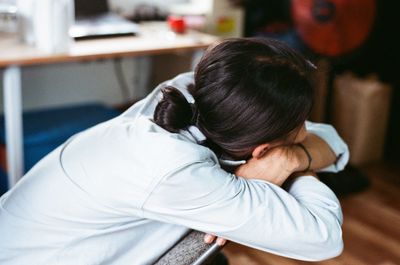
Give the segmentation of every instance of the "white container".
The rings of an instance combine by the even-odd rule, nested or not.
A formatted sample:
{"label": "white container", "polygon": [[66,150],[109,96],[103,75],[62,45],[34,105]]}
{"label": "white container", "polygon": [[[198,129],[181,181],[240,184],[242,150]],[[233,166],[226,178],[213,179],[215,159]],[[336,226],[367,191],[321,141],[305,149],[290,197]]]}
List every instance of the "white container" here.
{"label": "white container", "polygon": [[0,1],[0,32],[8,32],[15,33],[17,30],[17,17],[16,19],[17,13],[17,9],[15,5],[13,4],[6,3],[2,3],[1,0]]}
{"label": "white container", "polygon": [[34,37],[33,22],[34,6],[35,0],[17,0],[17,6],[18,26],[18,30],[21,41],[25,43],[30,45],[34,45],[35,44]]}
{"label": "white container", "polygon": [[68,52],[72,40],[69,35],[69,31],[74,19],[74,0],[18,0],[18,11],[20,15],[20,21],[22,38],[26,43],[30,44],[47,53],[61,53]]}

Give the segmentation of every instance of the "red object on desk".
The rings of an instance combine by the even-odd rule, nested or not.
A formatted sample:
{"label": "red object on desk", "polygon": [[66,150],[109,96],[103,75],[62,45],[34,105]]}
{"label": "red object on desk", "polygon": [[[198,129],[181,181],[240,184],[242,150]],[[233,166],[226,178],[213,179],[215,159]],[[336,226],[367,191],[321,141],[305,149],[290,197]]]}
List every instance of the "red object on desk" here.
{"label": "red object on desk", "polygon": [[186,24],[184,18],[180,16],[169,16],[167,20],[168,22],[168,24],[172,31],[173,31],[180,34],[184,33],[186,30]]}

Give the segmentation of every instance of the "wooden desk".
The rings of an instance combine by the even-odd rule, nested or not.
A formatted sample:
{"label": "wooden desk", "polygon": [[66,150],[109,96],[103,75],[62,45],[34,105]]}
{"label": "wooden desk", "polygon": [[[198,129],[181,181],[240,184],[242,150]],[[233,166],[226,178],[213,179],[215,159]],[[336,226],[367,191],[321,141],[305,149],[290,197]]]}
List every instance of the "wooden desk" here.
{"label": "wooden desk", "polygon": [[61,54],[47,54],[36,49],[20,43],[15,35],[7,34],[0,35],[0,68],[4,68],[3,76],[4,98],[4,108],[6,135],[7,159],[9,186],[11,187],[23,176],[23,136],[21,86],[21,67],[25,66],[58,63],[95,60],[102,59],[108,59],[120,57],[127,57],[144,56],[178,52],[193,51],[200,49],[204,49],[214,42],[219,41],[217,37],[193,31],[187,33],[182,35],[177,35],[169,31],[165,23],[146,23],[140,26],[140,35],[132,37],[124,37],[79,41],[72,43],[69,52]]}

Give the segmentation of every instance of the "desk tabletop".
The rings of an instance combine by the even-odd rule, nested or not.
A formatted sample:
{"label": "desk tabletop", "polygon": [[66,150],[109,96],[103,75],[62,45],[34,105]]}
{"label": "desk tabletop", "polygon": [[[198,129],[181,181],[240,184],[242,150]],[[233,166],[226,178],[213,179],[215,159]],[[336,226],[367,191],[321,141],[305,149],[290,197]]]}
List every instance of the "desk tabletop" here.
{"label": "desk tabletop", "polygon": [[67,53],[55,54],[47,54],[33,47],[20,43],[16,35],[3,33],[0,34],[0,67],[5,67],[15,65],[20,66],[44,64],[103,59],[134,56],[144,56],[168,53],[191,51],[208,47],[219,39],[218,37],[194,31],[189,31],[184,34],[176,34],[168,30],[166,23],[161,22],[153,23],[140,24],[140,33],[136,36],[121,37],[76,41],[71,44],[70,49]]}

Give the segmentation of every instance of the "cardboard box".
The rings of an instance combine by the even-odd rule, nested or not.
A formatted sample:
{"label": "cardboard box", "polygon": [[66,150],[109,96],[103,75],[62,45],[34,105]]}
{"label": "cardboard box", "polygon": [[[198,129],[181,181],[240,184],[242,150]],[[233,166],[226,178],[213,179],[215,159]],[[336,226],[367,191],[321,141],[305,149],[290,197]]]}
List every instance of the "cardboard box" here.
{"label": "cardboard box", "polygon": [[374,75],[363,79],[357,77],[350,73],[346,73],[336,77],[334,81],[332,123],[348,145],[350,150],[350,163],[357,166],[383,159],[384,146],[387,129],[391,96],[391,87],[381,82]]}

